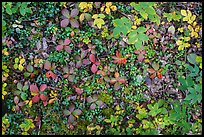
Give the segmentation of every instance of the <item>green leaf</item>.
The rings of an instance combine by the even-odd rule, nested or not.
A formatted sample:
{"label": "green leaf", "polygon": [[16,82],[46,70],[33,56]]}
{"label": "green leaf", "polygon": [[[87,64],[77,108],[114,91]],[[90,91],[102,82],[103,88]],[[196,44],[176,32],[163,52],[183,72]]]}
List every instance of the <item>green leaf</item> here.
{"label": "green leaf", "polygon": [[194,53],[192,53],[187,56],[187,60],[192,64],[197,64],[196,60],[196,56],[198,56]]}
{"label": "green leaf", "polygon": [[146,32],[147,29],[143,27],[139,27],[139,29],[138,27],[136,31],[139,33],[143,33]]}
{"label": "green leaf", "polygon": [[145,10],[147,14],[151,14],[152,15],[156,14],[156,13],[153,7],[147,7],[149,8],[145,8],[147,9]]}
{"label": "green leaf", "polygon": [[23,86],[21,83],[17,83],[17,89],[22,90]]}
{"label": "green leaf", "polygon": [[149,37],[145,34],[140,33],[140,34],[137,35],[138,39],[142,41],[143,39],[145,41],[149,39]]}
{"label": "green leaf", "polygon": [[28,95],[27,93],[22,92],[21,95],[21,99],[23,99],[25,101],[27,99]]}
{"label": "green leaf", "polygon": [[194,82],[192,78],[193,77],[187,76],[186,81],[187,81],[187,85],[190,87],[194,85]]}
{"label": "green leaf", "polygon": [[23,86],[23,91],[24,91],[28,90],[29,86],[27,84]]}
{"label": "green leaf", "polygon": [[6,13],[10,15],[12,15],[11,5],[7,4],[6,7]]}
{"label": "green leaf", "polygon": [[29,72],[25,72],[24,75],[27,79],[30,75],[30,73]]}
{"label": "green leaf", "polygon": [[148,18],[148,14],[143,10],[141,10],[140,13],[143,18],[146,19]]}
{"label": "green leaf", "polygon": [[20,9],[20,13],[23,17],[24,16],[26,12],[24,8],[22,6]]}

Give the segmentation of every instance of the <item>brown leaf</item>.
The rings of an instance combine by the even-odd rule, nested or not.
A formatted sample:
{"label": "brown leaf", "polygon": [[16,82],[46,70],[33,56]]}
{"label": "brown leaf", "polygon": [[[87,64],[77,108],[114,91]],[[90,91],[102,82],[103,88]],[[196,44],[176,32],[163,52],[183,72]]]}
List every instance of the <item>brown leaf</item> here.
{"label": "brown leaf", "polygon": [[146,70],[151,74],[156,72],[155,71],[153,68],[152,68]]}
{"label": "brown leaf", "polygon": [[149,77],[152,79],[156,77],[156,73],[154,73]]}

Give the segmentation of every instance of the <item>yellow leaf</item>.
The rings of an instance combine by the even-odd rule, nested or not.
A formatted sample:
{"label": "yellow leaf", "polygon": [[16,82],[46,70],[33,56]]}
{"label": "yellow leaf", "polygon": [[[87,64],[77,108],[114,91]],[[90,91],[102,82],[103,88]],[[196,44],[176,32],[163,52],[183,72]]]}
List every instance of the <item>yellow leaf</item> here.
{"label": "yellow leaf", "polygon": [[106,2],[106,7],[110,7],[112,4],[112,2]]}
{"label": "yellow leaf", "polygon": [[191,31],[193,31],[193,27],[190,25],[188,25],[188,29]]}
{"label": "yellow leaf", "polygon": [[190,39],[190,37],[184,37],[184,41],[189,41]]}
{"label": "yellow leaf", "polygon": [[109,14],[110,14],[110,8],[108,6],[105,10],[106,13]]}
{"label": "yellow leaf", "polygon": [[117,112],[119,109],[120,111],[120,106],[118,104],[116,107]]}
{"label": "yellow leaf", "polygon": [[24,68],[20,63],[18,67],[20,71],[23,71]]}
{"label": "yellow leaf", "polygon": [[32,100],[30,100],[29,105],[30,108],[32,105]]}
{"label": "yellow leaf", "polygon": [[136,29],[137,28],[134,24],[132,27],[132,29]]}
{"label": "yellow leaf", "polygon": [[187,16],[187,14],[186,10],[181,10],[181,15],[186,16]]}
{"label": "yellow leaf", "polygon": [[183,42],[181,40],[177,40],[176,43],[177,45],[181,45]]}
{"label": "yellow leaf", "polygon": [[184,49],[184,46],[182,45],[181,44],[178,48],[179,51]]}
{"label": "yellow leaf", "polygon": [[193,22],[193,27],[194,27],[198,24],[196,22]]}
{"label": "yellow leaf", "polygon": [[48,103],[49,104],[53,103],[56,99],[57,98],[52,98],[54,99],[50,99]]}
{"label": "yellow leaf", "polygon": [[188,14],[186,15],[190,18],[192,15],[192,14],[190,10],[187,10]]}
{"label": "yellow leaf", "polygon": [[101,12],[105,10],[103,9],[106,7],[103,6],[100,8]]}
{"label": "yellow leaf", "polygon": [[80,1],[79,8],[83,10],[83,9],[87,7],[87,2],[81,2]]}
{"label": "yellow leaf", "polygon": [[84,13],[82,13],[79,18],[79,19],[81,23],[84,19]]}
{"label": "yellow leaf", "polygon": [[183,43],[183,46],[187,48],[188,47],[190,47],[190,44],[188,43]]}
{"label": "yellow leaf", "polygon": [[202,63],[200,63],[199,68],[202,69]]}
{"label": "yellow leaf", "polygon": [[20,64],[23,64],[25,61],[25,59],[23,58],[21,59],[20,60]]}
{"label": "yellow leaf", "polygon": [[92,18],[97,19],[98,17],[97,13],[96,15],[95,13],[92,17]]}
{"label": "yellow leaf", "polygon": [[112,6],[110,7],[112,11],[116,11],[117,9],[117,7],[116,6]]}

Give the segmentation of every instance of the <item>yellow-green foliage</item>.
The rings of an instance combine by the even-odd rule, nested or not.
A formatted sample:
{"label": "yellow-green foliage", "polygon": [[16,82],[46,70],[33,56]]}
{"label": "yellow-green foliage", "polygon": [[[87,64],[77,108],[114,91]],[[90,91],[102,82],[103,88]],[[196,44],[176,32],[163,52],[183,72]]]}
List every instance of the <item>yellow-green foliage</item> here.
{"label": "yellow-green foliage", "polygon": [[6,130],[9,128],[10,124],[10,123],[6,117],[7,115],[6,113],[2,118],[2,135],[5,135]]}
{"label": "yellow-green foliage", "polygon": [[18,70],[23,71],[25,62],[25,59],[20,56],[17,58],[15,58],[15,63],[13,67],[15,68],[13,69],[20,69]]}

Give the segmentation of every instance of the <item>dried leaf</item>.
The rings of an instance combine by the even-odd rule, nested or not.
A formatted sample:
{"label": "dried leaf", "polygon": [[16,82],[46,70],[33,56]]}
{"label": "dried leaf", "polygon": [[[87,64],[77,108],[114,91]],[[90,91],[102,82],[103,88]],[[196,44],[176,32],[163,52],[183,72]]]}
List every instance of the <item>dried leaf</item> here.
{"label": "dried leaf", "polygon": [[50,70],[51,68],[51,63],[47,60],[46,59],[44,66],[44,67],[46,70]]}

